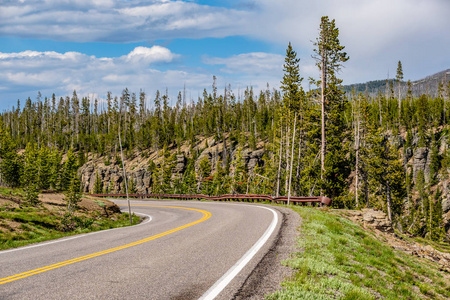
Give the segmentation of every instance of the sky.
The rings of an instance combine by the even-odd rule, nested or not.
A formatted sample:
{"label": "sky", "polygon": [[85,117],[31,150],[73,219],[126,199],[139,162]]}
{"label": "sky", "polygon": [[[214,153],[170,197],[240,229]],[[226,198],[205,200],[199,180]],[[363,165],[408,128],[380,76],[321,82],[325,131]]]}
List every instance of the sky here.
{"label": "sky", "polygon": [[143,90],[151,102],[157,90],[167,91],[173,102],[179,92],[185,88],[188,100],[196,101],[205,88],[211,93],[214,75],[219,92],[230,84],[235,95],[240,95],[248,86],[257,91],[268,88],[279,88],[283,73],[283,66],[287,46],[290,41],[300,60],[300,71],[304,87],[308,89],[308,77],[318,79],[320,74],[312,57],[321,17],[326,15],[335,20],[340,32],[339,38],[350,58],[338,75],[348,84],[395,77],[398,60],[402,62],[405,80],[416,80],[450,68],[450,0],[444,0],[187,0],[181,1],[153,0],[0,0],[0,111],[13,108],[19,99],[22,104],[29,97],[35,101],[39,91],[43,97],[72,95],[74,90],[82,97],[104,99],[108,91],[119,96],[125,87],[137,94]]}

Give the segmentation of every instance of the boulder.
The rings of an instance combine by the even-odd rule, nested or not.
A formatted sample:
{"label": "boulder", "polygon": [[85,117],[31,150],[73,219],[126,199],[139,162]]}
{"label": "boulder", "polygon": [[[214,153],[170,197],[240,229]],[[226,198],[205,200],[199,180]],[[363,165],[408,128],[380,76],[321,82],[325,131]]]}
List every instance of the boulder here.
{"label": "boulder", "polygon": [[363,209],[362,212],[363,218],[363,222],[365,226],[374,228],[383,232],[393,232],[392,224],[391,223],[388,219],[385,213],[380,211],[376,211],[372,209]]}

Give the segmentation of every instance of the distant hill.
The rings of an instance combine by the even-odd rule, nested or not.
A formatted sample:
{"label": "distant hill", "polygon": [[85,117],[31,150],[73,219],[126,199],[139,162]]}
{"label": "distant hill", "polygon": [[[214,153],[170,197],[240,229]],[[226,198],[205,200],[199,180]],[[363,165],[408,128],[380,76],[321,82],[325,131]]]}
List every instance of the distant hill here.
{"label": "distant hill", "polygon": [[[433,97],[437,97],[438,86],[440,82],[444,83],[444,86],[446,86],[450,80],[450,69],[445,70],[435,74],[416,81],[412,81],[412,90],[414,96],[419,96],[423,94],[426,94]],[[353,89],[357,92],[367,93],[372,96],[377,94],[386,92],[386,80],[376,80],[363,83],[353,84],[344,86],[344,91],[347,93],[351,93]],[[407,86],[406,82],[402,82],[402,91],[403,95],[406,94]],[[394,81],[394,89],[397,94],[397,84],[395,79],[389,79],[389,84]]]}

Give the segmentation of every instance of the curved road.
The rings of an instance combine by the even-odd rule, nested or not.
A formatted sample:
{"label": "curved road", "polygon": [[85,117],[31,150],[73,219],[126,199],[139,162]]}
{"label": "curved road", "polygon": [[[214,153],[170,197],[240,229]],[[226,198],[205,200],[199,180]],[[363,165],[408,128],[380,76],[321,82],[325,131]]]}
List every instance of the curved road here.
{"label": "curved road", "polygon": [[[214,202],[168,201],[132,201],[133,212],[148,215],[147,219],[140,225],[83,235],[11,250],[0,251],[0,299],[200,299],[230,299],[238,290],[274,240],[281,225],[281,214],[274,209],[258,205]],[[126,201],[115,201],[124,209]]]}

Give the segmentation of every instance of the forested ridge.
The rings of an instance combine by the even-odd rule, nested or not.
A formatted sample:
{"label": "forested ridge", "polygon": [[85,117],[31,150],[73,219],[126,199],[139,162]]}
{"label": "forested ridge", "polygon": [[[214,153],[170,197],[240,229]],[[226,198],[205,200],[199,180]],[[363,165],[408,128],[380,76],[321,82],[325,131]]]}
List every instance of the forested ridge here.
{"label": "forested ridge", "polygon": [[[238,96],[229,84],[220,91],[213,76],[211,87],[205,88],[201,97],[192,102],[181,90],[176,99],[169,99],[168,90],[149,95],[142,91],[136,93],[125,88],[121,95],[107,94],[106,99],[79,98],[77,92],[62,98],[37,96],[35,100],[29,98],[0,114],[0,172],[2,185],[24,188],[30,201],[37,201],[36,193],[43,190],[79,192],[82,185],[80,171],[88,162],[95,167],[99,161],[106,168],[120,168],[129,161],[138,157],[149,176],[145,191],[155,193],[203,193],[207,194],[252,193],[305,196],[324,195],[331,197],[336,208],[357,208],[372,207],[385,211],[401,230],[435,240],[450,239],[450,193],[447,186],[450,167],[449,133],[450,117],[450,82],[440,82],[437,95],[413,95],[411,82],[404,82],[402,64],[398,62],[396,80],[386,81],[385,90],[374,95],[355,91],[345,94],[338,73],[349,58],[340,44],[335,21],[323,17],[315,45],[317,80],[310,80],[316,89],[304,91],[298,55],[289,42],[279,90],[269,88],[256,92],[250,86]],[[123,191],[123,187],[113,187],[98,170],[93,171],[88,191],[93,193]],[[131,192],[137,191],[136,178],[129,176],[128,187]],[[251,151],[259,153],[255,163],[249,166],[248,156]],[[120,156],[119,131],[125,158],[123,163]],[[215,154],[208,149],[220,145]],[[181,159],[183,168],[175,168]]]}

